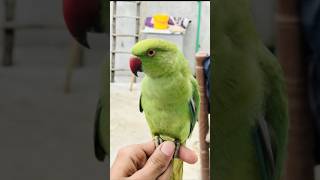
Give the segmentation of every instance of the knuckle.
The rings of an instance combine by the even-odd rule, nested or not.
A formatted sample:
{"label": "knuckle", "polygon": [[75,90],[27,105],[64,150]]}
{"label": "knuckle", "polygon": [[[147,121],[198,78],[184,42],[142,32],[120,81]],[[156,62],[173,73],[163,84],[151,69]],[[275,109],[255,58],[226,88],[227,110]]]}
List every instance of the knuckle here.
{"label": "knuckle", "polygon": [[128,146],[120,148],[118,152],[118,156],[123,157],[123,156],[127,156],[132,153],[133,149],[131,146]]}
{"label": "knuckle", "polygon": [[166,167],[166,163],[162,158],[158,156],[153,156],[155,157],[150,157],[150,162],[153,167],[158,171],[161,171],[165,169]]}
{"label": "knuckle", "polygon": [[146,155],[142,152],[140,153],[138,153],[135,157],[136,162],[138,163],[145,164],[145,163],[147,160],[147,159]]}

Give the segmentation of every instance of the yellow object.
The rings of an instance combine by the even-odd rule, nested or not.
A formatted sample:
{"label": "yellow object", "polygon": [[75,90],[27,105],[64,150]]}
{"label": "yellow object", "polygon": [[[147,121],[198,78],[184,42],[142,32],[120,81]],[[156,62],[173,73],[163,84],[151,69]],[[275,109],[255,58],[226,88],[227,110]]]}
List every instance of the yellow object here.
{"label": "yellow object", "polygon": [[169,17],[167,14],[159,13],[157,15],[156,13],[153,17],[154,23],[154,28],[157,29],[168,29],[168,25]]}

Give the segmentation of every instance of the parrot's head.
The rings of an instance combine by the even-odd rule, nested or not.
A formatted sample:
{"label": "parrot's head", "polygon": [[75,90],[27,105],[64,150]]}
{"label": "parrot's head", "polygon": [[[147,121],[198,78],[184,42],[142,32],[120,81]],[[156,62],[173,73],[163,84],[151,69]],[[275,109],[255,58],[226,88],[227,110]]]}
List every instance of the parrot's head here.
{"label": "parrot's head", "polygon": [[72,35],[79,43],[88,48],[89,48],[89,45],[87,39],[87,32],[91,30],[95,24],[97,19],[99,15],[100,5],[100,0],[63,0],[63,9],[65,22],[69,30]]}
{"label": "parrot's head", "polygon": [[160,39],[146,39],[139,42],[133,46],[132,51],[133,56],[130,59],[130,68],[132,72],[137,76],[138,71],[142,72],[143,71],[147,76],[155,78],[169,73],[175,71],[175,65],[177,64],[179,51],[176,45],[168,41]]}

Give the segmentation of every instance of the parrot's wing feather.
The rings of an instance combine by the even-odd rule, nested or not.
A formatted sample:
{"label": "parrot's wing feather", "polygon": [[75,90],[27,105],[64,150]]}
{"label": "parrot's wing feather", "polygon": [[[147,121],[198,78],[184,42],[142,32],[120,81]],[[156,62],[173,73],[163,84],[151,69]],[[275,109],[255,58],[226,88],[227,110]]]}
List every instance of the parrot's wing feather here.
{"label": "parrot's wing feather", "polygon": [[272,141],[272,135],[271,130],[268,125],[264,118],[260,118],[255,128],[254,133],[254,138],[256,145],[258,157],[260,163],[262,176],[264,177],[264,180],[271,180],[274,178],[275,172],[275,158],[274,149]]}
{"label": "parrot's wing feather", "polygon": [[190,131],[189,136],[190,136],[192,132],[196,122],[198,120],[197,116],[198,117],[200,105],[200,96],[198,88],[198,84],[195,78],[192,75],[191,79],[192,87],[193,91],[192,98],[189,102],[190,111],[191,117]]}
{"label": "parrot's wing feather", "polygon": [[106,155],[105,149],[104,151],[102,144],[101,146],[99,127],[100,121],[100,120],[102,109],[101,101],[99,99],[98,103],[95,116],[94,133],[94,149],[96,158],[100,161],[103,161]]}
{"label": "parrot's wing feather", "polygon": [[139,104],[139,110],[142,114],[143,111],[142,104],[141,102],[142,94],[140,95]]}
{"label": "parrot's wing feather", "polygon": [[274,175],[274,179],[280,179],[282,175],[282,170],[284,166],[286,150],[287,139],[288,123],[288,119],[287,100],[285,92],[285,83],[282,74],[281,66],[271,53],[265,48],[262,51],[267,55],[263,57],[267,58],[260,62],[261,67],[264,72],[266,81],[268,87],[271,87],[269,91],[266,91],[265,104],[265,120],[268,127],[269,136],[271,139],[271,146],[273,151],[274,157],[275,170]]}
{"label": "parrot's wing feather", "polygon": [[190,132],[189,136],[190,136],[192,132],[195,125],[196,120],[197,122],[196,112],[195,105],[193,100],[192,98],[189,102],[189,107],[191,115],[191,121]]}

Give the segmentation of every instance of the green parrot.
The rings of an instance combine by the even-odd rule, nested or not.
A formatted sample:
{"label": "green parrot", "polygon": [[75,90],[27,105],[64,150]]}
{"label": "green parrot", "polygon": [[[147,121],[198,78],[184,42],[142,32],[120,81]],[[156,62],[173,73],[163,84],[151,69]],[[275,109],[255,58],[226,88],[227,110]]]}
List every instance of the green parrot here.
{"label": "green parrot", "polygon": [[155,138],[157,146],[164,141],[174,141],[176,144],[176,148],[175,157],[173,161],[173,173],[170,180],[181,180],[183,173],[183,162],[176,157],[180,146],[186,143],[186,141],[191,134],[198,117],[200,99],[197,81],[193,76],[191,72],[187,61],[174,43],[160,39],[147,39],[139,42],[133,46],[132,51],[133,57],[130,58],[130,68],[136,76],[138,71],[143,71],[145,75],[142,82],[140,102],[140,111],[144,113],[152,135]]}
{"label": "green parrot", "polygon": [[284,86],[284,81],[281,68],[277,60],[264,45],[256,32],[254,24],[252,20],[249,0],[217,0],[214,5],[212,22],[214,35],[213,42],[213,57],[214,59],[212,81],[212,94],[213,130],[212,137],[213,148],[211,156],[212,160],[211,171],[213,171],[213,179],[218,180],[279,180],[283,174],[283,169],[286,152],[288,122],[287,99]]}

